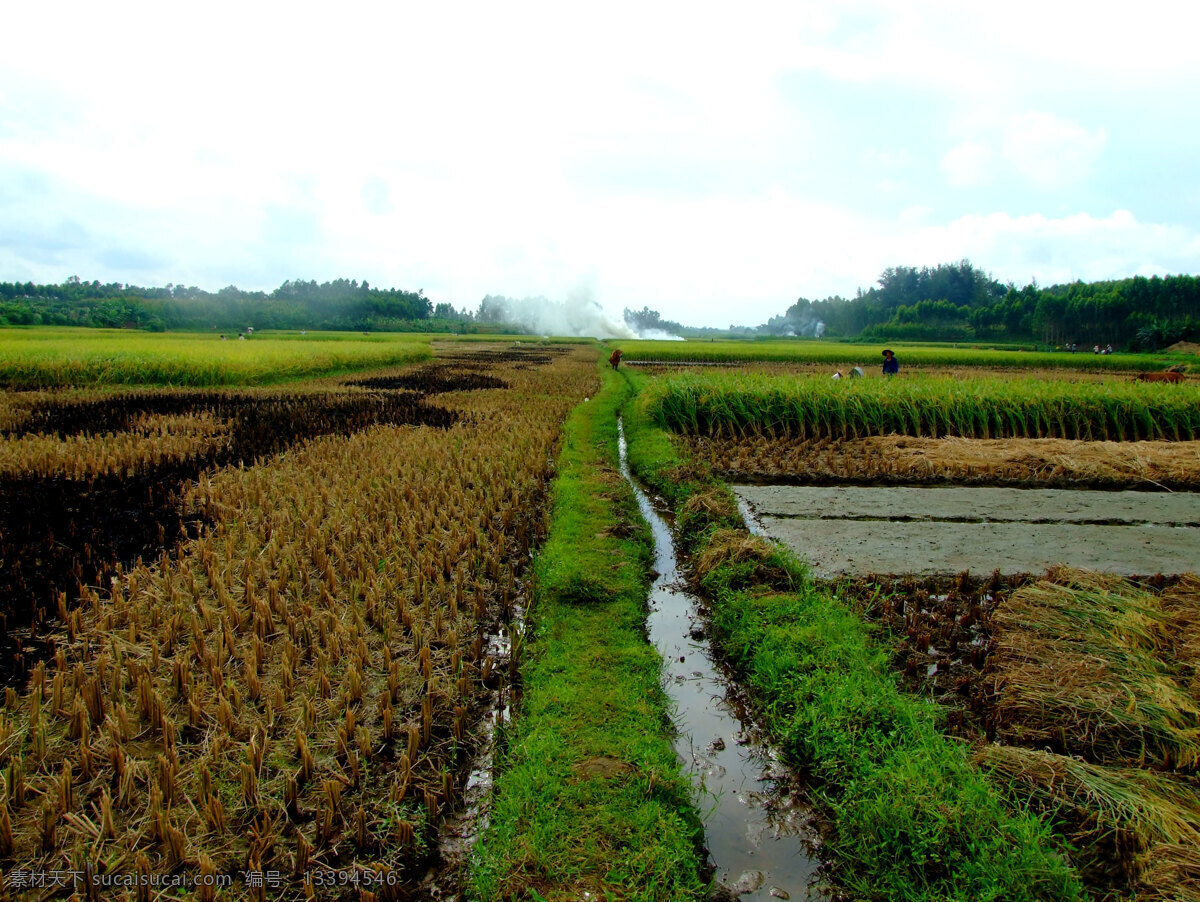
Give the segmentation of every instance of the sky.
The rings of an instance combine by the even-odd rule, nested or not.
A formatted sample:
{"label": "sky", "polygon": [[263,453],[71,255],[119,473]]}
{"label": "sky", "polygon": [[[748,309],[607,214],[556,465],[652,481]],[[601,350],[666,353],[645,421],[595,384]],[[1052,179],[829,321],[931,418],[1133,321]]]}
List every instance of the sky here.
{"label": "sky", "polygon": [[287,279],[354,278],[474,309],[485,294],[592,298],[609,311],[648,306],[691,326],[758,325],[796,301],[868,289],[888,266],[931,266],[968,259],[1003,282],[1042,284],[1200,271],[1200,53],[1194,52],[1200,5],[1184,2],[908,2],[656,3],[244,3],[49,2],[8,4],[0,69],[0,280],[54,283],[75,275],[89,281],[271,290]]}

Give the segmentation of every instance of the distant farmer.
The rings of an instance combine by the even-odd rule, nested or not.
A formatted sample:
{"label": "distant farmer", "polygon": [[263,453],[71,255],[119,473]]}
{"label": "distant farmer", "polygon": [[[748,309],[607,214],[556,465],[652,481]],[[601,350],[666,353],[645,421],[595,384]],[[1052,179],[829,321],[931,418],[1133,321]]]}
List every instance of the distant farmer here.
{"label": "distant farmer", "polygon": [[899,364],[894,352],[890,349],[886,349],[882,351],[883,358],[882,371],[884,375],[891,376],[897,374],[899,370]]}
{"label": "distant farmer", "polygon": [[610,356],[609,361],[614,370],[618,369],[623,352],[619,349],[615,349]]}

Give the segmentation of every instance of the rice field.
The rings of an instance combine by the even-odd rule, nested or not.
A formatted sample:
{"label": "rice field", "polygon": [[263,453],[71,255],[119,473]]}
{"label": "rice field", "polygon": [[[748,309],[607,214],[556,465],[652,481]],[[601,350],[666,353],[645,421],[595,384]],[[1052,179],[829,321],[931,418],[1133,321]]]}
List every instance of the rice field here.
{"label": "rice field", "polygon": [[887,379],[794,378],[733,373],[664,376],[651,382],[642,399],[648,414],[663,427],[683,434],[716,437],[758,436],[806,439],[852,439],[892,433],[919,437],[1012,438],[1057,438],[1093,441],[1194,440],[1200,437],[1200,384],[1165,385],[1125,382],[1081,383],[984,376],[968,379],[928,376]]}
{"label": "rice field", "polygon": [[[1,574],[8,582],[3,671],[7,685],[0,720],[0,855],[4,871],[95,875],[272,874],[274,883],[244,881],[229,891],[238,898],[403,898],[417,889],[435,855],[437,826],[458,803],[470,756],[516,662],[504,652],[514,613],[523,603],[525,569],[541,534],[561,421],[597,385],[593,349],[472,345],[429,367],[305,385],[233,391],[40,392],[8,399],[2,472],[7,509]],[[132,889],[111,897],[143,898]]]}
{"label": "rice field", "polygon": [[[396,899],[427,894],[440,826],[461,803],[468,764],[497,715],[523,710],[515,678],[525,642],[517,617],[529,602],[531,553],[544,537],[564,418],[586,398],[599,410],[595,346],[395,337],[127,336],[119,354],[92,332],[86,354],[71,336],[31,330],[0,339],[0,551],[0,678],[0,865],[5,873],[63,871],[82,875],[271,873],[277,883],[198,891],[195,898]],[[1194,577],[1147,586],[1076,573],[969,584],[856,587],[859,612],[889,629],[898,646],[886,652],[767,541],[748,537],[714,471],[817,481],[1032,481],[1193,488],[1200,476],[1200,393],[1197,385],[1137,385],[1125,374],[1033,376],[998,365],[963,376],[904,373],[894,380],[701,369],[631,377],[640,395],[626,412],[672,431],[672,461],[654,487],[674,501],[696,578],[747,661],[762,648],[768,609],[780,608],[765,668],[786,683],[797,664],[812,684],[811,737],[795,733],[793,747],[854,827],[838,852],[854,887],[960,885],[926,858],[946,853],[981,892],[999,887],[1034,898],[1076,898],[1075,865],[1100,895],[1137,890],[1139,899],[1182,898],[1200,883],[1195,775],[1200,758],[1200,658]],[[605,561],[580,550],[634,529],[623,521],[597,530],[583,513],[548,585],[605,596]],[[475,878],[517,898],[545,872],[522,834],[502,831],[491,871]],[[647,783],[611,786],[670,816],[683,792],[653,770]],[[952,702],[945,722],[897,695],[889,663],[902,683]],[[968,366],[954,349],[902,348],[902,360],[949,366]],[[574,834],[541,844],[569,887]],[[566,694],[585,702],[597,696],[575,684],[539,697],[540,707],[562,716]],[[518,797],[536,811],[546,768],[539,752]],[[578,508],[610,498],[603,470],[593,463]],[[566,745],[544,721],[506,734],[537,736],[558,755]],[[1002,809],[997,791],[1032,802],[1046,821]],[[602,710],[597,724],[587,760],[610,753]],[[906,743],[904,773],[874,743]],[[972,742],[974,768],[961,745],[937,735],[942,728]],[[1046,838],[1055,817],[1073,858]],[[568,767],[563,793],[592,789]],[[854,728],[879,716],[901,733]],[[640,607],[631,588],[625,616],[635,628]],[[596,869],[626,865],[591,849]],[[548,659],[540,667],[560,679],[568,666]],[[875,855],[855,876],[852,854]]]}
{"label": "rice field", "polygon": [[395,365],[431,357],[430,338],[389,334],[363,335],[342,333],[280,334],[223,335],[196,333],[148,333],[127,331],[44,327],[0,330],[0,387],[22,390],[53,387],[108,385],[217,386],[273,383],[326,374]]}
{"label": "rice field", "polygon": [[[620,343],[625,362],[695,363],[737,365],[766,362],[778,362],[796,365],[819,364],[844,369],[859,366],[870,372],[880,371],[882,344],[865,344],[812,340],[677,341],[627,340]],[[909,367],[954,367],[1008,370],[1042,369],[1114,372],[1159,370],[1171,365],[1189,362],[1186,356],[1117,353],[1106,355],[993,348],[987,345],[907,344],[887,345],[895,350],[904,372]]]}

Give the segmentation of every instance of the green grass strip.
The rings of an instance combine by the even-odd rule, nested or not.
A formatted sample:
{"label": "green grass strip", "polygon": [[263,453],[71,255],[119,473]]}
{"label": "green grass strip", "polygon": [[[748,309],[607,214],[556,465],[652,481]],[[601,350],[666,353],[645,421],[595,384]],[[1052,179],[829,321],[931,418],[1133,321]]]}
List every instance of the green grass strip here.
{"label": "green grass strip", "polygon": [[691,803],[691,789],[673,748],[666,699],[660,684],[660,658],[646,640],[644,624],[651,539],[628,486],[617,472],[616,411],[629,392],[621,377],[606,371],[601,393],[575,410],[564,428],[549,537],[535,564],[536,583],[531,618],[533,633],[522,662],[523,704],[506,735],[489,828],[474,856],[470,894],[477,899],[566,899],[685,900],[702,897],[700,847],[703,831]]}
{"label": "green grass strip", "polygon": [[[744,557],[719,560],[723,548],[744,548],[728,528],[727,508],[712,500],[729,489],[681,459],[673,443],[634,403],[627,408],[625,421],[631,467],[641,478],[691,516],[690,540],[704,589],[712,596],[714,638],[756,699],[765,724],[790,764],[809,773],[834,822],[835,837],[829,848],[841,866],[838,876],[854,898],[868,900],[1061,900],[1082,898],[1078,875],[1056,850],[1050,828],[994,786],[969,761],[967,748],[941,733],[934,705],[899,690],[884,649],[871,638],[866,624],[838,599],[809,582],[799,561],[783,567],[787,553],[777,547],[764,551],[757,564]],[[701,497],[717,519],[708,530],[695,520]]]}

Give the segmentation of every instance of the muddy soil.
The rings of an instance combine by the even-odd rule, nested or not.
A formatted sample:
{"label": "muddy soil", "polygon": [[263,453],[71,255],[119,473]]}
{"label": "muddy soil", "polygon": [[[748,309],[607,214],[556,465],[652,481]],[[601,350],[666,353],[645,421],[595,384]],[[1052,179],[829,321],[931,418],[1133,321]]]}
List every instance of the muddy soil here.
{"label": "muddy soil", "polygon": [[1037,572],[1061,565],[1128,575],[1193,572],[1200,564],[1200,494],[1019,489],[999,487],[866,487],[734,486],[744,512],[761,532],[788,545],[810,564],[819,578],[872,573],[932,575],[970,571],[987,574],[997,569],[1006,574]]}

